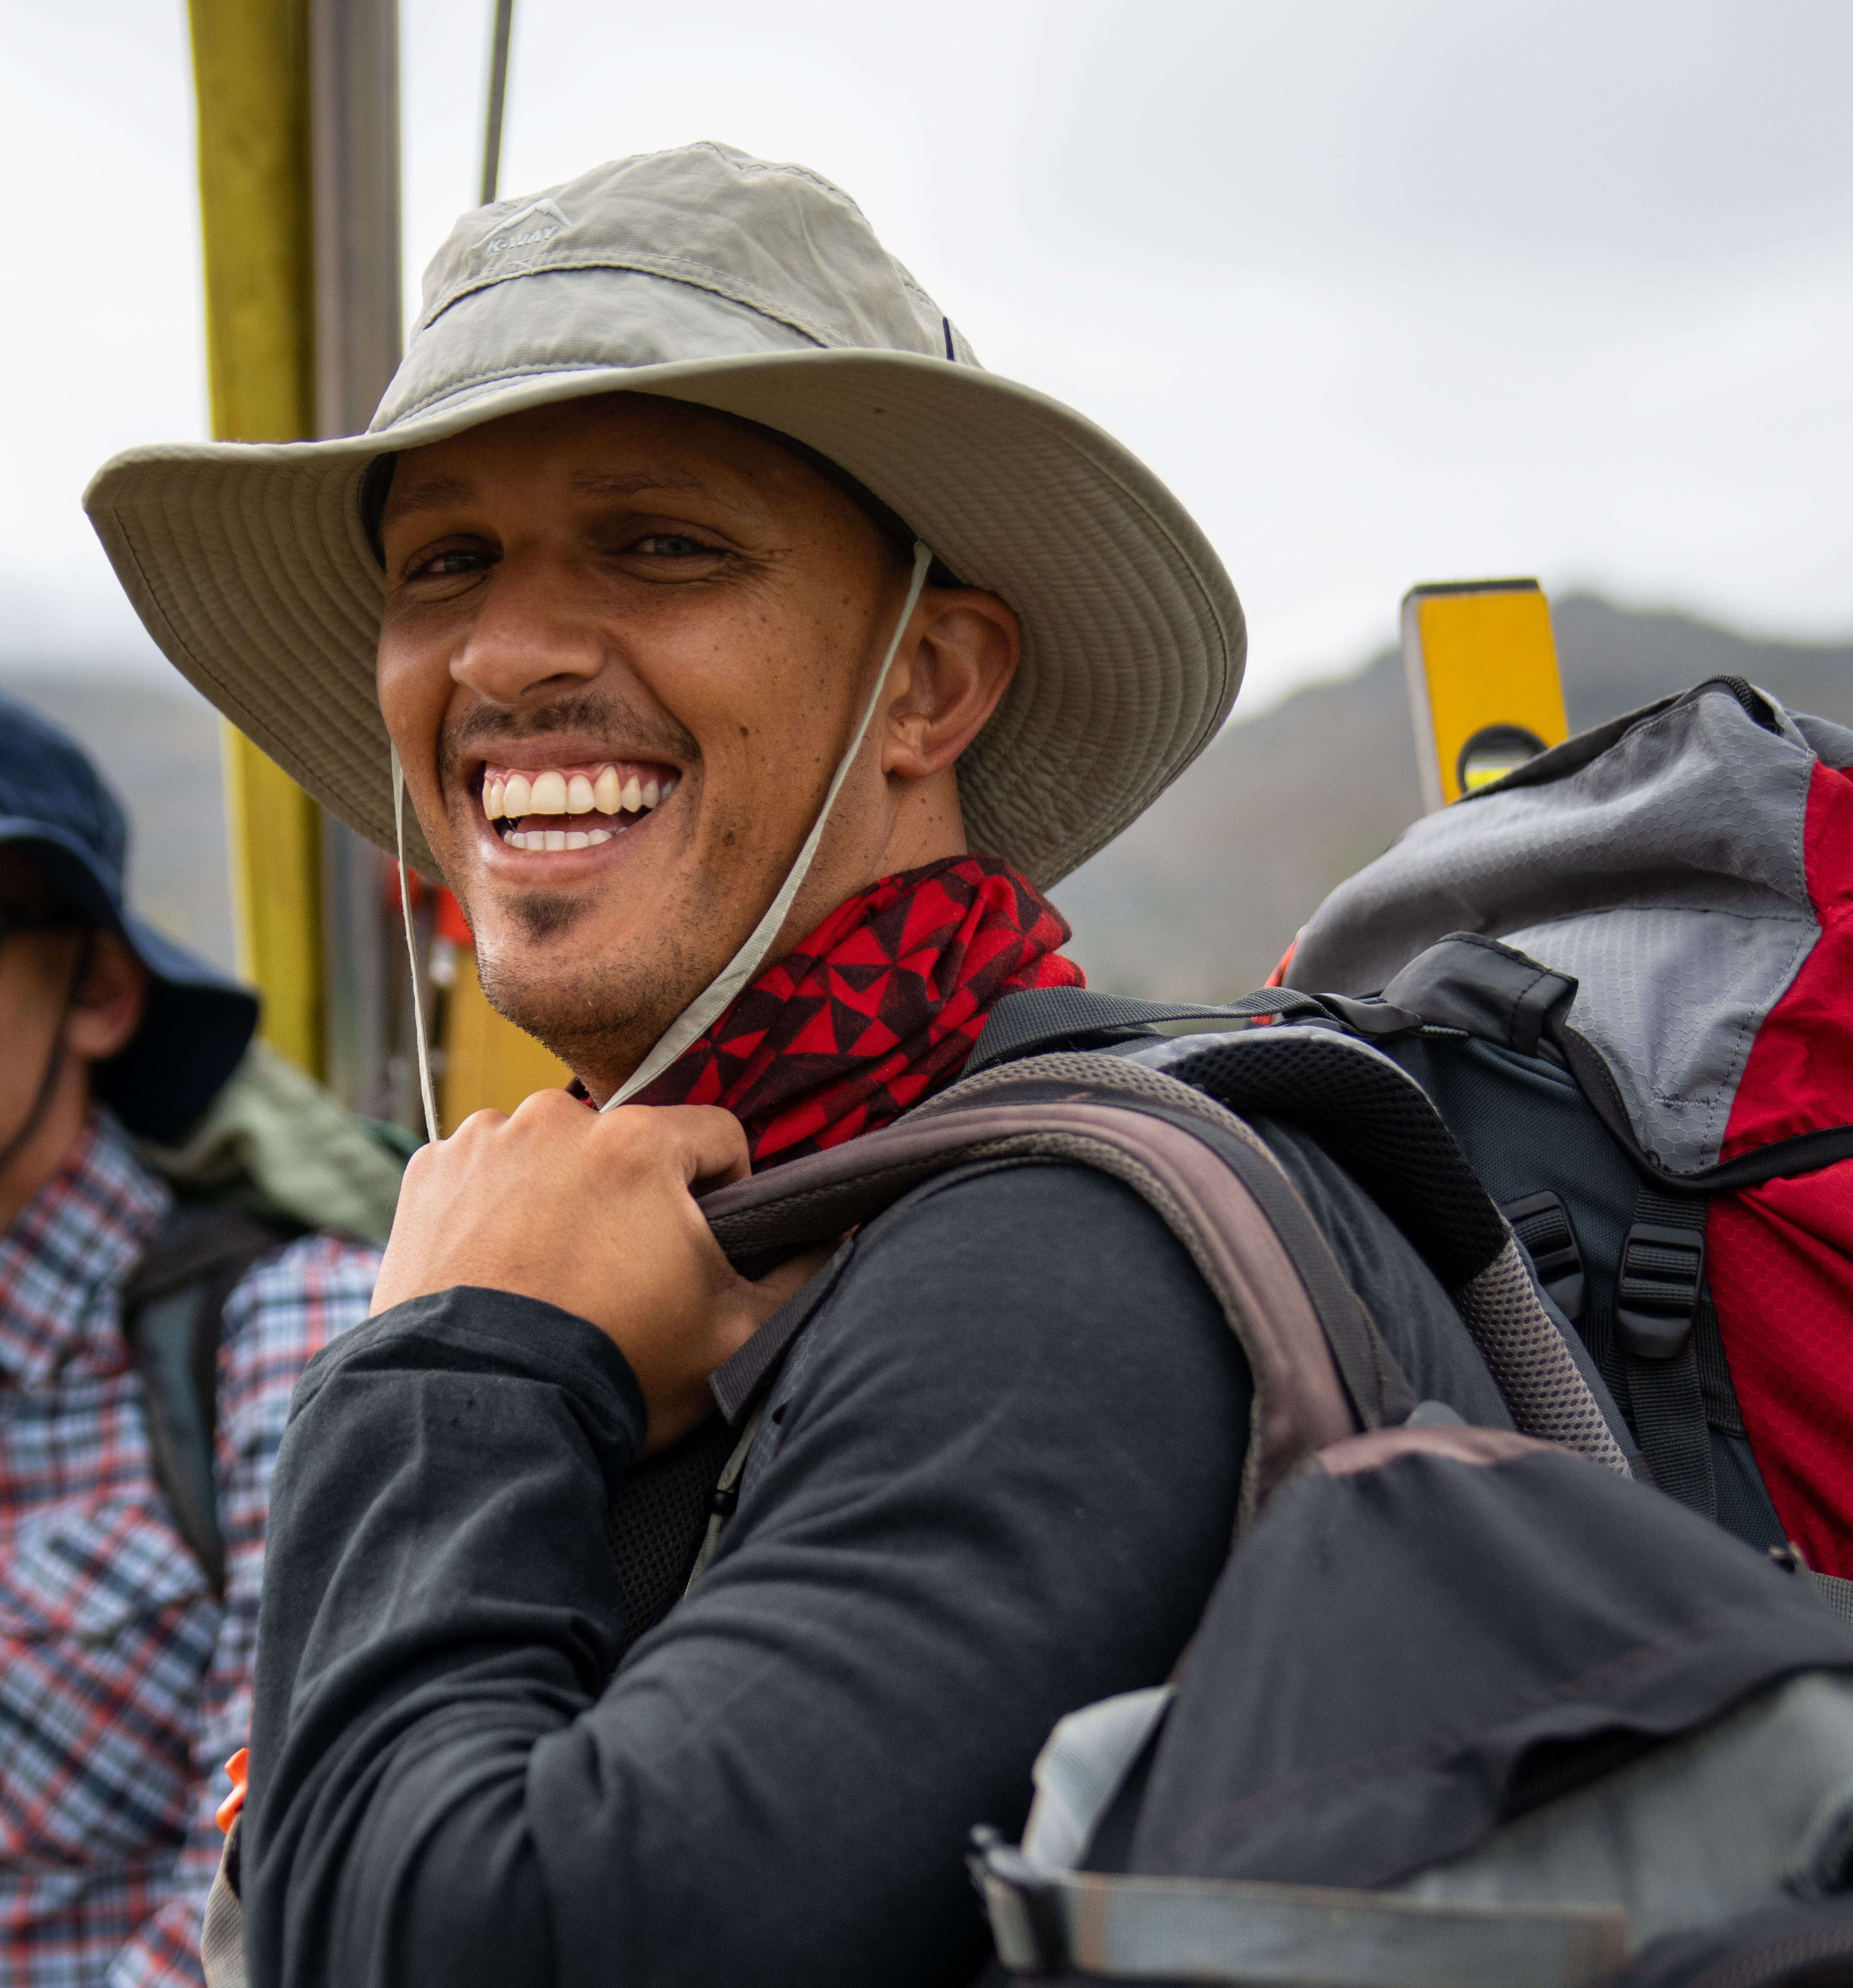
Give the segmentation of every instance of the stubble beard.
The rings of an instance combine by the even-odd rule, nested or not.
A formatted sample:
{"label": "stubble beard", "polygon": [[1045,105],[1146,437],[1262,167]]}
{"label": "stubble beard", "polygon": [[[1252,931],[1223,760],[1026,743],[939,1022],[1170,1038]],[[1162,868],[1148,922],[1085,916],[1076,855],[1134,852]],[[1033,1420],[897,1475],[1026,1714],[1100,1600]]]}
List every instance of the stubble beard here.
{"label": "stubble beard", "polygon": [[591,1090],[607,1091],[621,1084],[719,969],[699,957],[678,929],[657,934],[647,958],[628,948],[615,960],[575,957],[569,935],[593,904],[589,898],[536,893],[513,898],[504,907],[515,931],[505,946],[478,949],[478,969],[484,996],[495,1010],[559,1057]]}

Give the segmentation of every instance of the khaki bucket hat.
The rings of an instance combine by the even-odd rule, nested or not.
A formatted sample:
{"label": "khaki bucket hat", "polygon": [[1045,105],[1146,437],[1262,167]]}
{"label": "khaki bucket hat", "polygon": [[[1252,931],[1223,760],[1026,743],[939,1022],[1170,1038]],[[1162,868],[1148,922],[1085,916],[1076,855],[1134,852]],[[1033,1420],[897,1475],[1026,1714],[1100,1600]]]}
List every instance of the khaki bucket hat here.
{"label": "khaki bucket hat", "polygon": [[[371,462],[536,404],[624,390],[688,401],[760,423],[828,458],[878,498],[964,582],[998,593],[1021,617],[1023,658],[1007,697],[959,763],[969,840],[1048,888],[1131,822],[1214,737],[1237,691],[1246,647],[1241,607],[1222,565],[1182,505],[1126,448],[1057,401],[984,371],[948,317],[881,244],[850,198],[815,173],[705,143],[607,164],[537,196],[501,201],[464,215],[431,265],[407,354],[366,434],[310,443],[155,445],[125,451],[98,472],[83,500],[120,580],[155,642],[184,675],[321,803],[386,850],[394,847],[394,789],[374,678],[383,578],[361,517],[361,484]],[[430,876],[440,873],[409,818],[407,855]]]}

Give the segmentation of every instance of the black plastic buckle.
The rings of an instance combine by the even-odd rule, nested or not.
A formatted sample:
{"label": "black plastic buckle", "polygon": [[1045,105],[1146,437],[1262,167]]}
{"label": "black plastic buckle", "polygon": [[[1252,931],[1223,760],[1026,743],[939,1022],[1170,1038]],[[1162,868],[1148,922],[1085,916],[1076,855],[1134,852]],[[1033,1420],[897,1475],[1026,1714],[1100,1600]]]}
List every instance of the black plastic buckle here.
{"label": "black plastic buckle", "polygon": [[1631,1226],[1624,1243],[1617,1283],[1617,1337],[1625,1352],[1639,1358],[1664,1361],[1679,1357],[1691,1337],[1703,1283],[1706,1256],[1703,1230],[1640,1222]]}
{"label": "black plastic buckle", "polygon": [[1067,1939],[1056,1886],[1014,1846],[1006,1843],[996,1828],[980,1824],[970,1831],[971,1851],[966,1863],[972,1882],[988,1905],[989,1886],[997,1885],[1009,1892],[1020,1904],[1035,1956],[1033,1973],[1047,1976],[1061,1973],[1067,1963]]}
{"label": "black plastic buckle", "polygon": [[1559,1195],[1546,1190],[1502,1205],[1501,1209],[1528,1252],[1547,1294],[1571,1321],[1579,1320],[1585,1307],[1587,1284],[1584,1261],[1571,1219]]}

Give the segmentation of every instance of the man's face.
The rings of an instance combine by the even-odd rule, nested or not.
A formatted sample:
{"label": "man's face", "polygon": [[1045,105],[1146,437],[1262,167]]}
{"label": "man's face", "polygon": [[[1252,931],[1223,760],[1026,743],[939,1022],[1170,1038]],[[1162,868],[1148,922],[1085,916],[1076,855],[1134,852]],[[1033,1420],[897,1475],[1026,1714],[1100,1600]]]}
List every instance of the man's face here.
{"label": "man's face", "polygon": [[[628,1068],[729,958],[764,912],[810,829],[906,594],[905,562],[857,506],[777,444],[709,411],[646,396],[615,395],[510,417],[400,458],[382,521],[387,594],[377,664],[380,703],[425,834],[471,920],[483,983],[497,1006],[589,1077]],[[856,838],[857,793],[847,790],[817,866],[786,925],[789,943],[841,898]],[[867,753],[850,785],[867,800],[881,780]]]}
{"label": "man's face", "polygon": [[[74,925],[12,931],[0,941],[0,1146],[10,1138],[30,1113],[65,1013],[83,935]],[[12,907],[38,911],[54,904],[55,897],[30,860],[14,850],[0,847],[0,915]]]}

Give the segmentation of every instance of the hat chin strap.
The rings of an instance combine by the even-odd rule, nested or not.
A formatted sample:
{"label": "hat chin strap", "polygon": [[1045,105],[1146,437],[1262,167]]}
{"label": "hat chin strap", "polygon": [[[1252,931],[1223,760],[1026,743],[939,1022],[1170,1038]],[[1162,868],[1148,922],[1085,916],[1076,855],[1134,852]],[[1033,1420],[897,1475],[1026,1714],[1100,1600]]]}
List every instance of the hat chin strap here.
{"label": "hat chin strap", "polygon": [[441,1137],[430,1063],[429,1049],[421,991],[421,975],[411,908],[404,829],[404,785],[402,766],[396,746],[388,744],[393,785],[395,834],[402,920],[409,965],[421,1101],[429,1142],[436,1144]]}
{"label": "hat chin strap", "polygon": [[[637,1095],[701,1036],[756,975],[774,942],[809,872],[837,798],[867,733],[901,643],[926,583],[934,554],[923,542],[915,541],[911,583],[859,722],[852,732],[812,827],[782,886],[752,931],[722,971],[675,1019],[628,1079],[600,1109],[608,1111]],[[395,746],[391,754],[401,903],[411,981],[421,1096],[428,1137],[434,1144],[440,1137],[424,1025],[404,849],[403,771]]]}

